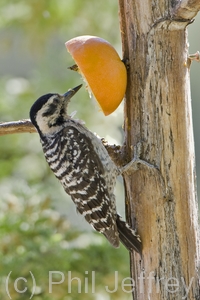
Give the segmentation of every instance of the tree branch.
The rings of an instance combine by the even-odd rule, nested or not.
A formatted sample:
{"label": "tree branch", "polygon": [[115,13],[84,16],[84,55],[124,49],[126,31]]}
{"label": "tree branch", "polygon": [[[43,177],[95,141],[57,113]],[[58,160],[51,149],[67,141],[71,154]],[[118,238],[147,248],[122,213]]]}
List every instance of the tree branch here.
{"label": "tree branch", "polygon": [[26,120],[22,120],[9,122],[0,123],[0,136],[9,134],[20,133],[27,133],[27,132],[31,133],[35,133],[36,131],[35,127],[33,125],[29,119],[24,119]]}
{"label": "tree branch", "polygon": [[196,53],[192,54],[190,54],[188,58],[191,60],[196,60],[194,61],[200,62],[200,53],[198,50]]}
{"label": "tree branch", "polygon": [[176,18],[183,19],[189,19],[187,20],[194,18],[197,14],[199,10],[200,12],[200,1],[198,0],[183,0],[179,2],[179,3],[176,7],[173,13],[173,14]]}

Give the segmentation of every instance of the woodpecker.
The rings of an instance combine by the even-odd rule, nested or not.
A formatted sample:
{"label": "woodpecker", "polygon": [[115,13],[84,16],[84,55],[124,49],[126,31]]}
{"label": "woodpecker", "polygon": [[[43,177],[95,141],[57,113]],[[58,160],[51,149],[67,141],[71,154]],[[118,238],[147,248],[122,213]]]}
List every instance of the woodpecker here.
{"label": "woodpecker", "polygon": [[120,170],[111,159],[100,138],[87,129],[83,124],[83,121],[73,119],[67,112],[68,105],[72,96],[83,86],[81,84],[62,95],[50,93],[42,96],[33,104],[30,110],[30,117],[31,121],[37,130],[39,134],[44,154],[47,162],[55,175],[61,183],[66,193],[70,195],[76,206],[77,210],[95,230],[103,234],[114,247],[118,248],[121,241],[129,251],[134,250],[141,254],[142,247],[140,238],[132,228],[117,214],[114,191],[117,176],[120,174]]}

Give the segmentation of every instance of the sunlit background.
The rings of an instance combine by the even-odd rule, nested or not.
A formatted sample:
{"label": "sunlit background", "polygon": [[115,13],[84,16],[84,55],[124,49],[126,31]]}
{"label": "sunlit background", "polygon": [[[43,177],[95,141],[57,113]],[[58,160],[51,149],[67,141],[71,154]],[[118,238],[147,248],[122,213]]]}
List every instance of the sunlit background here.
{"label": "sunlit background", "polygon": [[[10,271],[9,289],[12,299],[28,299],[32,292],[32,284],[30,271],[34,274],[37,286],[35,293],[34,300],[65,299],[95,299],[99,300],[120,299],[131,299],[130,294],[122,291],[121,286],[122,279],[129,276],[128,252],[122,246],[115,251],[101,235],[93,232],[81,216],[77,215],[74,205],[71,200],[64,192],[45,162],[38,135],[25,133],[0,137],[0,270],[0,299],[7,299],[5,287],[6,277]],[[46,93],[53,92],[63,93],[82,82],[78,74],[66,68],[74,63],[71,57],[65,48],[64,42],[76,36],[88,34],[100,36],[110,42],[121,55],[121,48],[117,1],[109,0],[105,1],[93,0],[28,1],[20,0],[16,1],[2,0],[0,4],[0,122],[29,118],[29,110],[33,102],[40,96]],[[77,111],[76,117],[84,120],[88,128],[102,136],[111,143],[121,144],[123,139],[123,103],[114,114],[105,118],[93,99],[89,99],[87,91],[83,87],[73,98],[69,108],[70,112]],[[197,168],[197,182],[200,175],[200,140],[198,135],[200,104],[199,94],[200,88],[199,84],[200,64],[193,63],[191,69],[191,84]],[[189,28],[190,54],[200,49],[199,35],[200,18],[196,20]],[[64,283],[53,286],[53,294],[49,294],[48,275],[49,270],[58,270],[66,275]],[[83,284],[81,294],[79,294],[76,282],[72,285],[72,291],[68,293],[68,271],[72,271],[72,277],[77,277],[81,279]],[[122,185],[119,180],[116,194],[120,213],[124,215],[123,190]],[[14,281],[20,276],[27,278],[28,282],[19,281],[18,285],[21,290],[28,286],[26,293],[17,293],[14,287]],[[106,285],[114,289],[115,283],[114,271],[118,271],[118,289],[114,294],[106,293],[105,289]],[[94,270],[96,277],[94,294],[91,289],[92,280],[90,276]],[[84,291],[84,278],[88,278],[88,293]],[[59,274],[53,281],[61,281]]]}

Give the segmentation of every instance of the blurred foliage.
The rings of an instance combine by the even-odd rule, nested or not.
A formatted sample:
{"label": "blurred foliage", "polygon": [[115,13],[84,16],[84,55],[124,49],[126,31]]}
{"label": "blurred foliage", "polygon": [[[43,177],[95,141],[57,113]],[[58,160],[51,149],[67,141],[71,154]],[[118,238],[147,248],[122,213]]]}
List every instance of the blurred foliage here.
{"label": "blurred foliage", "polygon": [[[53,271],[52,282],[58,282],[61,280],[60,273],[64,274],[65,281],[58,285],[52,284],[53,299],[79,299],[80,296],[78,291],[82,290],[81,299],[96,299],[95,294],[92,296],[92,287],[96,293],[105,293],[105,286],[108,286],[111,291],[116,287],[115,278],[115,271],[117,271],[117,277],[116,281],[118,286],[116,293],[111,294],[109,299],[116,299],[127,298],[121,287],[121,281],[128,276],[127,267],[129,263],[125,248],[114,250],[100,234],[87,233],[75,230],[59,213],[51,209],[51,204],[50,199],[45,198],[44,192],[36,193],[35,189],[28,188],[23,182],[14,183],[11,191],[6,190],[6,182],[3,182],[3,193],[0,204],[0,238],[1,242],[0,249],[0,299],[6,299],[6,276],[11,272],[9,280],[9,292],[12,299],[26,299],[31,296],[33,284],[30,272],[31,270],[36,282],[36,286],[34,299],[52,299],[49,288],[49,282],[51,282],[49,271]],[[28,289],[25,293],[17,293],[14,285],[18,277],[23,277],[27,279],[27,283],[20,279],[16,287],[20,290]],[[81,283],[79,290],[77,281],[71,279],[75,277],[79,278]]]}
{"label": "blurred foliage", "polygon": [[[30,298],[32,291],[32,281],[30,270],[34,276],[37,285],[33,299],[37,300],[60,299],[131,299],[130,293],[124,293],[121,288],[121,280],[129,276],[129,266],[128,253],[122,245],[119,249],[115,249],[110,246],[103,236],[92,231],[86,232],[87,227],[84,220],[74,213],[75,207],[49,169],[45,161],[37,134],[17,134],[0,137],[0,277],[0,299],[8,299],[6,292],[6,278],[10,272],[9,291],[12,299],[25,299]],[[80,75],[66,69],[74,63],[64,45],[65,41],[77,35],[91,34],[100,36],[110,41],[120,53],[121,52],[117,1],[110,0],[106,1],[74,0],[63,1],[15,0],[1,0],[0,5],[0,95],[0,122],[29,118],[29,111],[33,102],[41,95],[50,92],[56,92],[63,93],[82,82]],[[77,118],[83,119],[89,128],[112,142],[119,143],[122,139],[122,107],[113,115],[105,118],[83,87],[74,98],[69,108],[71,112],[77,109]],[[56,271],[63,272],[65,279],[62,284],[52,286],[52,295],[49,291],[49,271]],[[71,276],[80,278],[83,292],[79,294],[76,280],[72,282],[72,291],[68,294],[68,272],[71,272]],[[116,293],[109,293],[104,289],[107,284],[110,289],[115,288],[115,271],[118,272],[119,287]],[[21,290],[28,288],[25,293],[17,293],[14,287],[15,281],[19,277],[24,277],[28,281],[19,280],[17,287]],[[91,272],[95,271],[95,294],[91,289]],[[61,281],[61,275],[54,274],[53,281]],[[88,292],[84,293],[84,282],[88,280]],[[118,193],[121,199],[121,187]]]}

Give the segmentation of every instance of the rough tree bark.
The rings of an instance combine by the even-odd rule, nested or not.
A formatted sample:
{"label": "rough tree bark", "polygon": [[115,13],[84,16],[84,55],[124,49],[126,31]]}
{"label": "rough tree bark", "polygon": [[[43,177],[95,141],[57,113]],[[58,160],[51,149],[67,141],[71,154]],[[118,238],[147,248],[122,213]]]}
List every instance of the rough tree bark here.
{"label": "rough tree bark", "polygon": [[25,132],[33,133],[37,131],[29,119],[25,119],[23,120],[8,122],[0,123],[0,136],[3,135],[11,134],[16,133],[27,133]]}
{"label": "rough tree bark", "polygon": [[136,147],[141,159],[153,165],[152,169],[142,164],[138,165],[138,170],[124,175],[127,215],[131,223],[137,228],[143,243],[143,252],[142,259],[138,254],[130,253],[131,267],[131,274],[135,284],[133,291],[134,300],[161,299],[200,299],[198,271],[199,257],[198,215],[195,179],[195,162],[189,76],[189,68],[187,36],[186,28],[200,9],[200,1],[148,0],[119,0],[120,22],[123,47],[123,58],[129,60],[128,83],[125,105],[125,150],[124,155],[129,161],[133,158]]}

